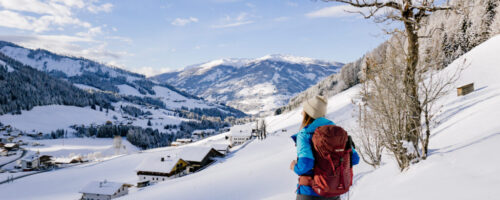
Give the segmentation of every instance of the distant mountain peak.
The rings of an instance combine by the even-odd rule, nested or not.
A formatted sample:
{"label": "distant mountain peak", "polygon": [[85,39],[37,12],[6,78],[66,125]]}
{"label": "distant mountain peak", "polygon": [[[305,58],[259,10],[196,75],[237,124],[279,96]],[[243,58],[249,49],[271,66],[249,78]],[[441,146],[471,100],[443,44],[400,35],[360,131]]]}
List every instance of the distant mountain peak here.
{"label": "distant mountain peak", "polygon": [[173,72],[168,72],[150,78],[161,82],[165,82],[171,84],[188,92],[203,97],[208,100],[216,101],[220,101],[239,109],[249,114],[266,114],[274,109],[287,103],[291,97],[313,85],[324,78],[339,71],[343,64],[338,62],[325,61],[311,58],[279,54],[272,54],[257,58],[252,59],[244,58],[227,58],[214,60],[204,63],[189,66],[181,70]]}

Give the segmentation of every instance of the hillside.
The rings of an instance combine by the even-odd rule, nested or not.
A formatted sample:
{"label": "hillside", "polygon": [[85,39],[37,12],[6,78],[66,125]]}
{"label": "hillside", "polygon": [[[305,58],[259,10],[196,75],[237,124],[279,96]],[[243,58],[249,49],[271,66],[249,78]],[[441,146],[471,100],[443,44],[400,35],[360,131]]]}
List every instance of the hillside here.
{"label": "hillside", "polygon": [[[494,0],[451,0],[450,4],[461,8],[461,12],[454,12],[448,11],[431,13],[425,20],[425,25],[419,29],[419,34],[425,36],[419,42],[422,65],[437,65],[443,68],[447,66],[453,61],[483,42],[500,33],[500,14],[500,4]],[[298,107],[303,100],[318,94],[323,94],[331,96],[336,94],[346,89],[359,82],[359,77],[363,76],[362,70],[366,68],[366,61],[367,57],[373,57],[376,59],[383,57],[391,43],[395,42],[393,37],[367,53],[357,60],[346,64],[339,73],[330,75],[321,81],[291,98],[288,103],[277,110],[277,113],[286,112]]]}
{"label": "hillside", "polygon": [[191,93],[212,101],[222,102],[241,110],[249,114],[268,114],[276,108],[287,103],[291,97],[307,88],[333,73],[337,73],[341,68],[343,64],[335,62],[329,62],[302,57],[297,57],[282,55],[269,55],[255,59],[220,59],[197,65],[190,66],[180,71],[170,72],[159,75],[151,78],[154,80],[167,83]]}
{"label": "hillside", "polygon": [[103,64],[87,59],[61,55],[42,49],[28,49],[9,42],[0,41],[0,52],[5,56],[22,64],[46,73],[54,77],[68,81],[75,86],[84,90],[91,90],[101,92],[107,92],[116,93],[122,96],[131,96],[127,100],[142,104],[152,104],[172,110],[177,109],[193,109],[195,108],[218,109],[222,112],[230,113],[228,115],[239,117],[245,115],[237,110],[229,107],[208,102],[196,96],[180,91],[168,84],[164,83],[157,83],[146,79],[144,75],[134,73],[115,67]]}
{"label": "hillside", "polygon": [[[363,162],[354,168],[355,174],[355,184],[350,193],[349,199],[454,199],[495,199],[500,193],[494,189],[500,187],[499,167],[500,160],[495,155],[500,152],[496,146],[500,141],[499,126],[496,115],[500,107],[500,82],[492,74],[500,74],[498,66],[500,60],[496,54],[500,49],[500,36],[496,36],[463,56],[472,63],[463,73],[456,86],[471,82],[475,83],[476,91],[466,96],[458,97],[452,92],[441,100],[442,110],[438,116],[440,123],[435,127],[430,146],[432,151],[428,159],[413,166],[407,171],[400,173],[396,163],[388,156],[384,156],[383,165],[378,169],[374,170]],[[267,121],[271,133],[277,132],[264,141],[254,141],[225,161],[198,174],[161,183],[125,197],[122,199],[161,199],[166,195],[173,198],[192,199],[294,199],[296,177],[288,168],[290,161],[295,159],[295,149],[289,136],[297,131],[300,120],[300,108],[283,115],[268,117]],[[358,87],[354,87],[330,98],[327,117],[353,133],[357,130],[351,100],[358,91]],[[450,65],[443,73],[455,70],[461,62],[460,58]],[[280,129],[288,129],[288,133],[281,133]],[[197,192],[188,192],[195,188]]]}

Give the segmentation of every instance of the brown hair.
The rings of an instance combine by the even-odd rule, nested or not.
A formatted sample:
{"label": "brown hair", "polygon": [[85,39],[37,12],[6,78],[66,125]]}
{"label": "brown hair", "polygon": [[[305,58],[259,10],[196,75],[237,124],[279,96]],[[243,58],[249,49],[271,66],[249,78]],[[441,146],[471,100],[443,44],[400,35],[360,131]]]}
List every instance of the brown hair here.
{"label": "brown hair", "polygon": [[304,113],[303,118],[301,126],[301,128],[303,128],[308,125],[312,123],[315,119],[310,116],[310,115],[305,112]]}

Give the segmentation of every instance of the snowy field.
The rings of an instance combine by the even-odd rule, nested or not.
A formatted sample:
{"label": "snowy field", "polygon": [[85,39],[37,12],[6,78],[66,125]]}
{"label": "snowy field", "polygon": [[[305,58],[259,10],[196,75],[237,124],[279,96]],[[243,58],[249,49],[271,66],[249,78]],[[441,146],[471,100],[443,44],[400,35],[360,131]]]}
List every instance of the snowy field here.
{"label": "snowy field", "polygon": [[0,120],[3,124],[10,125],[20,130],[30,133],[34,130],[37,132],[49,133],[58,129],[67,129],[72,125],[76,124],[81,125],[88,125],[93,123],[98,124],[103,124],[108,120],[112,121],[112,115],[120,116],[120,114],[110,110],[107,116],[105,112],[90,109],[90,107],[82,107],[58,105],[49,105],[47,106],[38,106],[29,111],[22,111],[21,115],[4,114],[0,116]]}

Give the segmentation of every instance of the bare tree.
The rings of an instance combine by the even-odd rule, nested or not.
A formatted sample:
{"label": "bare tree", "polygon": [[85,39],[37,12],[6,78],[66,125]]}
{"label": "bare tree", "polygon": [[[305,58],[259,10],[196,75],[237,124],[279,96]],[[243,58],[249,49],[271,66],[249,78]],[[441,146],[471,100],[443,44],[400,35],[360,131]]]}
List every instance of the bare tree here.
{"label": "bare tree", "polygon": [[421,63],[418,74],[421,74],[418,81],[419,83],[420,102],[423,113],[425,130],[420,136],[422,152],[421,158],[426,159],[428,155],[428,148],[431,132],[431,127],[434,122],[434,117],[437,112],[439,112],[439,108],[435,108],[437,105],[437,101],[442,97],[446,95],[451,91],[453,85],[459,78],[461,73],[468,65],[467,59],[462,59],[461,61],[455,69],[451,69],[445,72],[441,71],[442,61],[436,58],[442,57],[443,52],[441,47],[442,43],[436,40],[434,43],[433,48],[426,49],[423,53],[423,59],[419,62]]}
{"label": "bare tree", "polygon": [[[322,0],[328,2],[338,2],[350,5],[354,7],[368,9],[364,11],[358,11],[366,18],[374,18],[376,22],[401,22],[405,30],[401,31],[395,30],[390,32],[394,34],[403,34],[406,39],[405,46],[405,53],[402,82],[404,89],[403,105],[399,106],[400,112],[408,112],[400,122],[404,123],[406,133],[402,135],[403,139],[415,149],[418,149],[418,145],[420,136],[420,126],[422,110],[420,106],[419,90],[419,84],[417,80],[417,71],[419,59],[419,40],[422,36],[419,33],[419,29],[425,24],[422,20],[433,12],[452,9],[452,7],[447,5],[439,5],[433,0],[422,0],[418,1],[410,0]],[[411,160],[419,157],[418,151],[413,151],[412,154],[408,155],[407,159]],[[409,154],[407,152],[402,154]]]}

